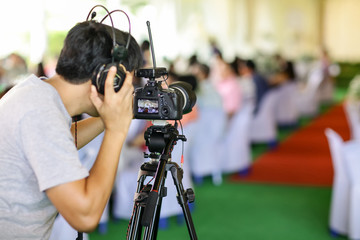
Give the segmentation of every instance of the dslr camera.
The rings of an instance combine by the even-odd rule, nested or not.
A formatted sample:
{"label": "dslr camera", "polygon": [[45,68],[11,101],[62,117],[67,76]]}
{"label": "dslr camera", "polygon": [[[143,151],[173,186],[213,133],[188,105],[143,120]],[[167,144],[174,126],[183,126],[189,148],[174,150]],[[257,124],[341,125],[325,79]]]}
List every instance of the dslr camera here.
{"label": "dslr camera", "polygon": [[146,78],[148,80],[144,87],[135,89],[133,110],[134,112],[134,118],[138,119],[157,120],[180,120],[183,114],[185,114],[191,111],[196,102],[196,96],[190,84],[185,82],[175,82],[169,85],[167,89],[163,89],[161,85],[161,81],[156,81],[157,78],[162,78],[166,80],[168,73],[166,68],[157,68],[152,39],[150,26],[150,22],[147,21],[148,32],[152,58],[153,62],[153,68],[135,70],[135,76],[141,78]]}
{"label": "dslr camera", "polygon": [[134,104],[134,116],[136,119],[159,120],[180,120],[183,115],[191,111],[196,101],[196,96],[190,84],[185,82],[175,82],[169,85],[168,89],[164,89],[161,85],[161,81],[154,80],[168,75],[166,68],[153,68],[151,69],[141,69],[135,70],[135,76],[149,79],[144,87],[135,89]]}

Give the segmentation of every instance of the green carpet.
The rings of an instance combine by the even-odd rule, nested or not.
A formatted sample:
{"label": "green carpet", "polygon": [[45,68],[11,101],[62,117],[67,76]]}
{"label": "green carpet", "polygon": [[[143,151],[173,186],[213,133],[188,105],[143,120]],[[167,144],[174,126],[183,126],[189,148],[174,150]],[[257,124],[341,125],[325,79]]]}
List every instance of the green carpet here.
{"label": "green carpet", "polygon": [[[301,187],[247,184],[234,184],[227,182],[218,187],[214,187],[209,179],[206,179],[205,184],[195,188],[196,196],[196,203],[195,208],[192,214],[197,234],[199,239],[214,240],[224,239],[267,240],[331,240],[327,228],[329,205],[331,189],[324,187]],[[171,220],[169,230],[160,230],[157,239],[170,239],[175,240],[190,239],[187,230],[185,223],[179,226],[175,218]],[[126,232],[127,222],[123,221],[117,224],[111,222],[109,226],[109,233],[105,235],[100,235],[95,232],[91,234],[90,239],[95,240],[105,239],[109,240],[122,239],[126,239]],[[346,238],[337,238],[341,240]]]}

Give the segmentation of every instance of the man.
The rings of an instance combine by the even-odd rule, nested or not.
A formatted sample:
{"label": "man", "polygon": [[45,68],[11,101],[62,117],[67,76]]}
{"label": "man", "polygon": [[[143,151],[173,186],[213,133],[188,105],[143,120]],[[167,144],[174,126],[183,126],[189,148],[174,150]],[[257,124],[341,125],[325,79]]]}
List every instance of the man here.
{"label": "man", "polygon": [[[116,68],[112,66],[106,78],[104,95],[100,95],[90,81],[93,72],[100,64],[111,62],[112,40],[112,29],[108,26],[92,21],[86,21],[76,25],[68,33],[56,67],[56,75],[44,81],[33,75],[17,85],[0,100],[0,122],[2,129],[0,137],[0,239],[48,239],[55,216],[59,212],[74,229],[86,233],[96,227],[112,190],[120,154],[132,117],[133,86],[132,86],[133,70],[141,66],[142,62],[141,51],[135,40],[131,38],[127,59],[122,63],[128,71],[122,88],[118,92],[114,91],[113,84]],[[74,141],[79,149],[104,130],[104,137],[95,163],[89,173],[80,163]],[[100,117],[90,118],[80,122],[71,128],[71,118],[82,113]],[[126,44],[128,34],[116,29],[116,40],[121,46]]]}

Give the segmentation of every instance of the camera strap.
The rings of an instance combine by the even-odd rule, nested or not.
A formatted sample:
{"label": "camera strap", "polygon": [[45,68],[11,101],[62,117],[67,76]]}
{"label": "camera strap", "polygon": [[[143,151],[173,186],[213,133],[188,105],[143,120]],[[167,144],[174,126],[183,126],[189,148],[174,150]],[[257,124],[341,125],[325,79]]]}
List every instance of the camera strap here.
{"label": "camera strap", "polygon": [[82,232],[78,232],[78,238],[77,236],[76,240],[83,240],[83,233]]}

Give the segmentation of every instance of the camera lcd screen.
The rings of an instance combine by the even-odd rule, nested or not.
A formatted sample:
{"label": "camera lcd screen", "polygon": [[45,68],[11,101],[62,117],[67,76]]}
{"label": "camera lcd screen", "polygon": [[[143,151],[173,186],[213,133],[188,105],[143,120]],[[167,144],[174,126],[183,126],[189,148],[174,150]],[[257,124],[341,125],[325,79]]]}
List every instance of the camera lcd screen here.
{"label": "camera lcd screen", "polygon": [[142,99],[138,99],[138,113],[151,114],[157,114],[159,113],[158,102],[157,100]]}

